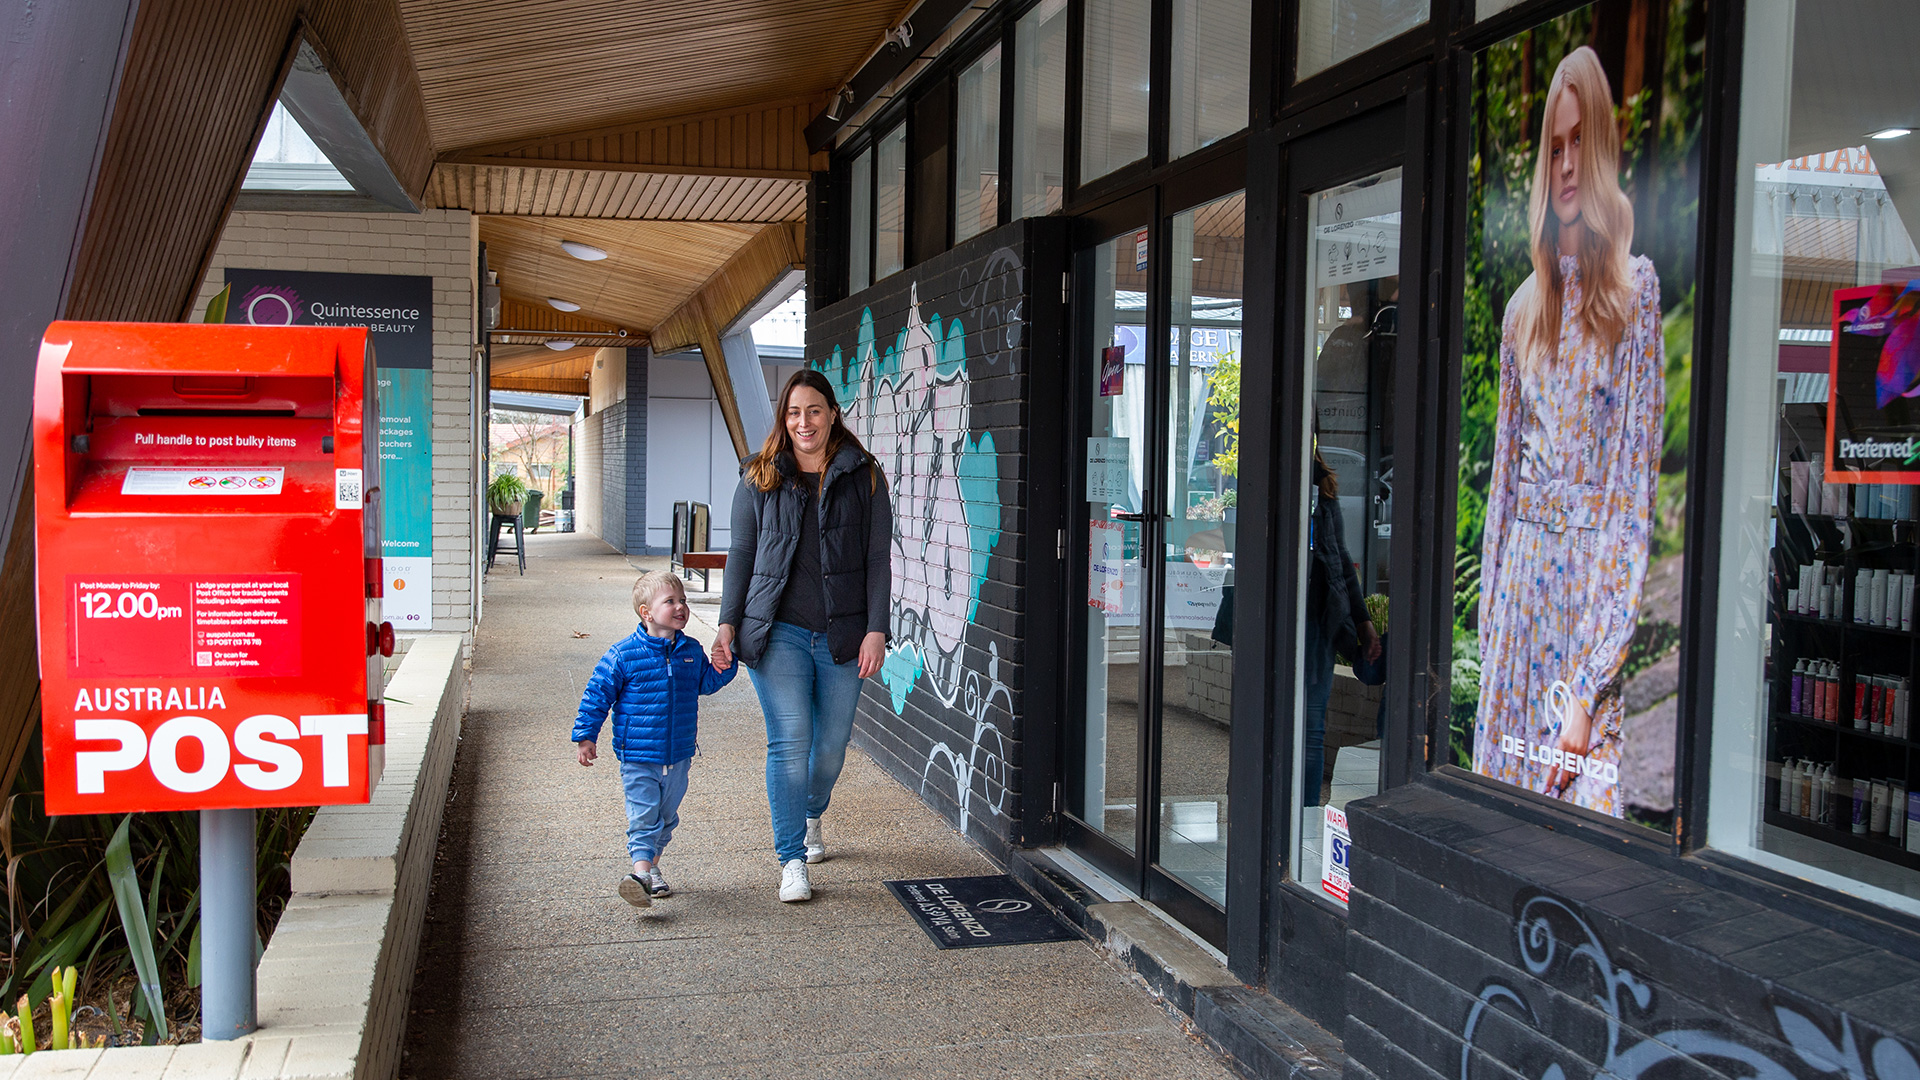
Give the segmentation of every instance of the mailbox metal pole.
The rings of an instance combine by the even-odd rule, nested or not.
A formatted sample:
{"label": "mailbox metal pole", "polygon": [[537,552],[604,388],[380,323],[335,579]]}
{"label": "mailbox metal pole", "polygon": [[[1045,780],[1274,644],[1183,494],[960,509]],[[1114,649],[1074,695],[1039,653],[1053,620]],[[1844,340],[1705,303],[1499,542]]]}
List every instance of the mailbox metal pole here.
{"label": "mailbox metal pole", "polygon": [[202,1039],[231,1040],[251,1033],[257,1028],[256,963],[256,817],[253,809],[206,809],[200,811],[202,905],[201,909]]}

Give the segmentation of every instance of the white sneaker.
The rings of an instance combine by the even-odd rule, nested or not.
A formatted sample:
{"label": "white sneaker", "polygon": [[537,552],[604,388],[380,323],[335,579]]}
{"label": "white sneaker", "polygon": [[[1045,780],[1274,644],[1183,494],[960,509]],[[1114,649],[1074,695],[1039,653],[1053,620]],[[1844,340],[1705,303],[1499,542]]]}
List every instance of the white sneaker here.
{"label": "white sneaker", "polygon": [[823,862],[826,857],[822,828],[822,818],[808,818],[806,824],[805,854],[806,862],[810,864]]}
{"label": "white sneaker", "polygon": [[806,863],[800,859],[792,859],[784,864],[780,889],[779,898],[782,902],[794,902],[810,900],[812,893]]}

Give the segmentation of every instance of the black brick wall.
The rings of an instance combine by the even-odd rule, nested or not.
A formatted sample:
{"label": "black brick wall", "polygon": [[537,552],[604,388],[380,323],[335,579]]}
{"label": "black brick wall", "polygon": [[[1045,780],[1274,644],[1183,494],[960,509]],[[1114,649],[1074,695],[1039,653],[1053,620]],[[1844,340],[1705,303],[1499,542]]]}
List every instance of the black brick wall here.
{"label": "black brick wall", "polygon": [[1030,280],[1036,234],[1054,235],[1053,224],[1028,221],[1002,227],[811,315],[807,362],[832,378],[849,422],[886,469],[895,508],[891,642],[883,674],[867,683],[856,724],[857,743],[970,836],[1004,859],[1020,830],[1025,709],[1030,420],[1031,322],[1035,302],[1058,303],[1059,280],[1051,281],[1051,299]]}
{"label": "black brick wall", "polygon": [[1599,1076],[1654,1080],[1806,1080],[1837,1073],[1849,1080],[1892,1080],[1920,1076],[1913,1047],[1920,1030],[1920,965],[1913,933],[1835,908],[1783,909],[1782,893],[1716,864],[1637,852],[1604,833],[1588,836],[1572,821],[1550,829],[1422,784],[1348,805],[1354,840],[1345,1040],[1352,1080],[1579,1080]]}

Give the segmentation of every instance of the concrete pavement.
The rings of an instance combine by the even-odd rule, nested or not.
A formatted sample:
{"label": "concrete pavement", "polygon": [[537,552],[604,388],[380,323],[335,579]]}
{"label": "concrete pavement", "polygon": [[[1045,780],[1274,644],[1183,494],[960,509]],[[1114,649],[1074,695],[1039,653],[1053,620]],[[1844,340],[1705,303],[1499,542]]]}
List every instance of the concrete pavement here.
{"label": "concrete pavement", "polygon": [[[853,748],[826,822],[830,859],[813,867],[814,900],[781,905],[764,788],[764,727],[746,671],[702,707],[701,738],[679,831],[660,863],[676,894],[638,911],[617,898],[614,886],[628,867],[618,773],[603,732],[600,763],[581,769],[566,736],[583,682],[601,653],[636,624],[628,597],[637,570],[597,539],[574,534],[530,537],[526,576],[503,561],[490,577],[474,655],[472,694],[440,851],[401,1074],[418,1080],[613,1076],[710,1078],[817,1077],[1225,1078],[1227,1068],[1152,1001],[1146,990],[1083,941],[943,952],[936,949],[880,882],[887,879],[994,873],[997,868],[915,797]],[[713,611],[696,591],[697,636],[710,640]]]}

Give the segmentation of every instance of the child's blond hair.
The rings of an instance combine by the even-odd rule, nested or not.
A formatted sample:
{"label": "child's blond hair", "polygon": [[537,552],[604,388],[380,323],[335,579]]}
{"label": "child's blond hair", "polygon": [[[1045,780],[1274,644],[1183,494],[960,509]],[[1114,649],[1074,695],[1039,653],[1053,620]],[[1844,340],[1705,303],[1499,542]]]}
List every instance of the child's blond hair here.
{"label": "child's blond hair", "polygon": [[633,588],[633,603],[636,614],[640,614],[643,607],[651,604],[660,593],[661,588],[672,588],[684,596],[686,591],[684,581],[672,571],[664,570],[658,570],[644,573],[636,582]]}

